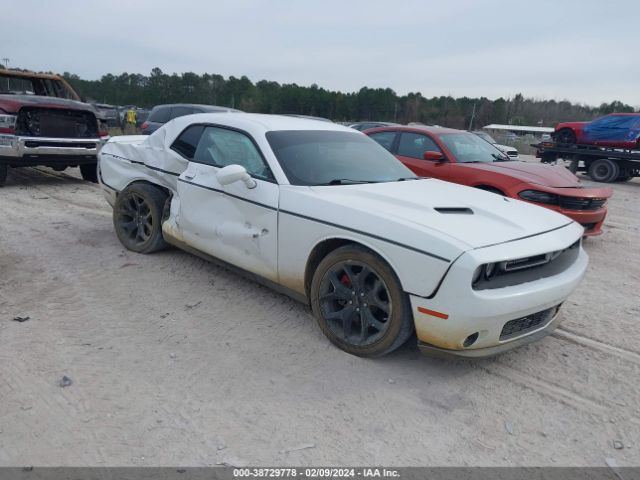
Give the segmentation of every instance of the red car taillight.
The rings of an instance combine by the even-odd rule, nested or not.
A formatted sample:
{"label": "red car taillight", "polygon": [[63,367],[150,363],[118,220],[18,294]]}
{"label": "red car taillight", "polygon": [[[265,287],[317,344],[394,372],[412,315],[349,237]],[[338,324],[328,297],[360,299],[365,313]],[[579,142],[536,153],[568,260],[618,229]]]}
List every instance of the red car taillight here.
{"label": "red car taillight", "polygon": [[148,122],[145,121],[141,126],[141,127],[143,130],[147,128],[148,128],[149,125]]}

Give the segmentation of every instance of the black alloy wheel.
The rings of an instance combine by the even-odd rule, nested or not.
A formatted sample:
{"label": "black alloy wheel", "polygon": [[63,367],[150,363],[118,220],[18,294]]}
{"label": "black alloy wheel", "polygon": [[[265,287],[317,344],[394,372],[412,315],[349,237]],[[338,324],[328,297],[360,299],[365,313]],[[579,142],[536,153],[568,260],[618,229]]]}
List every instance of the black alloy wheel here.
{"label": "black alloy wheel", "polygon": [[320,286],[320,304],[321,312],[331,330],[337,337],[354,346],[365,346],[370,345],[380,339],[389,328],[389,320],[393,307],[389,294],[388,287],[375,271],[365,264],[357,261],[344,261],[334,265],[325,273]]}
{"label": "black alloy wheel", "polygon": [[118,196],[114,207],[113,216],[114,225],[118,238],[126,248],[141,253],[150,253],[164,248],[166,244],[162,235],[162,217],[167,197],[166,193],[153,185],[145,184],[133,184],[123,190]]}

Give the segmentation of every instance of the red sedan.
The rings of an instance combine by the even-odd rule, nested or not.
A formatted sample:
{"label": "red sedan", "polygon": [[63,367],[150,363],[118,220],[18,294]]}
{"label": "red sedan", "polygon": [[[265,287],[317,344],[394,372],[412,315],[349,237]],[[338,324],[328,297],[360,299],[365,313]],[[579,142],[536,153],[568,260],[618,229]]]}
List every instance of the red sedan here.
{"label": "red sedan", "polygon": [[399,126],[366,130],[366,134],[392,153],[417,175],[426,176],[482,189],[513,198],[530,202],[559,212],[583,225],[587,236],[599,235],[607,212],[605,203],[612,194],[611,188],[585,188],[577,177],[563,167],[514,161],[488,142],[469,132],[436,127],[406,127]]}
{"label": "red sedan", "polygon": [[640,149],[640,113],[615,113],[587,122],[565,122],[557,125],[553,134],[555,141],[562,144],[576,144],[600,146],[624,149]]}

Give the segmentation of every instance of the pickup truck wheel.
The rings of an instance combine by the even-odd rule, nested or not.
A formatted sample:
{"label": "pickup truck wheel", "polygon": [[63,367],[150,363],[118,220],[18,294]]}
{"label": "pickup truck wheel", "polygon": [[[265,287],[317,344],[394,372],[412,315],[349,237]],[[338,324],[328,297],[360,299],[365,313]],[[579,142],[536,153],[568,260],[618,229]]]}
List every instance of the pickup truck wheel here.
{"label": "pickup truck wheel", "polygon": [[631,169],[627,168],[622,168],[621,167],[620,172],[615,180],[617,182],[627,182],[634,178],[633,172]]}
{"label": "pickup truck wheel", "polygon": [[576,144],[576,135],[574,131],[569,128],[564,128],[560,130],[555,134],[555,139],[557,143],[562,144]]}
{"label": "pickup truck wheel", "polygon": [[397,277],[389,265],[376,255],[362,247],[348,245],[334,250],[321,261],[313,277],[310,292],[312,309],[320,327],[329,340],[344,351],[361,357],[374,357],[386,354],[401,346],[414,331],[409,298],[403,291]]}
{"label": "pickup truck wheel", "polygon": [[0,186],[4,186],[5,185],[8,173],[8,165],[4,164],[0,164]]}
{"label": "pickup truck wheel", "polygon": [[592,162],[589,167],[588,172],[591,179],[597,182],[610,182],[615,180],[618,176],[620,172],[619,165],[610,159],[606,158],[602,158]]}
{"label": "pickup truck wheel", "polygon": [[167,197],[163,191],[149,184],[133,184],[123,190],[117,197],[113,212],[113,220],[116,233],[120,241],[128,249],[140,253],[151,253],[162,249],[167,246],[162,234],[162,220],[164,207]]}
{"label": "pickup truck wheel", "polygon": [[89,182],[98,183],[97,170],[97,165],[93,164],[88,164],[84,165],[80,165],[80,169],[81,175],[84,180]]}

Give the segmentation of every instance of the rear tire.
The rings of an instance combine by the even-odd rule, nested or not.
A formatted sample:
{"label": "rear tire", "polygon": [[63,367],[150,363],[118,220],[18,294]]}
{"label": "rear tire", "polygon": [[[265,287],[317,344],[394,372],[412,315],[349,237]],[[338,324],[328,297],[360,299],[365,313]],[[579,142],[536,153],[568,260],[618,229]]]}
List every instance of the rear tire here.
{"label": "rear tire", "polygon": [[369,250],[357,245],[346,245],[331,252],[320,262],[313,276],[310,292],[312,310],[322,331],[333,344],[348,353],[363,357],[376,357],[384,355],[398,348],[410,337],[414,330],[411,306],[408,296],[402,289],[399,280],[389,265],[382,259]]}
{"label": "rear tire", "polygon": [[613,181],[620,175],[620,169],[619,165],[610,159],[606,158],[602,158],[594,161],[589,165],[588,174],[593,181],[600,182],[605,182],[605,183]]}
{"label": "rear tire", "polygon": [[6,164],[0,164],[0,187],[5,185],[8,174],[8,165]]}
{"label": "rear tire", "polygon": [[164,191],[152,185],[143,183],[136,183],[125,188],[117,197],[113,211],[113,223],[118,238],[127,249],[144,254],[151,253],[163,249],[167,246],[162,234],[162,225],[164,208],[168,197]]}
{"label": "rear tire", "polygon": [[634,171],[628,168],[621,168],[619,174],[615,180],[617,182],[627,182],[634,178],[633,172]]}
{"label": "rear tire", "polygon": [[87,181],[94,183],[98,183],[97,168],[97,164],[87,164],[85,165],[80,165],[80,170],[82,178]]}
{"label": "rear tire", "polygon": [[576,134],[572,129],[568,128],[563,128],[556,133],[555,138],[556,143],[561,144],[576,144]]}

